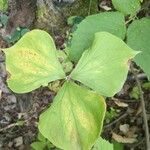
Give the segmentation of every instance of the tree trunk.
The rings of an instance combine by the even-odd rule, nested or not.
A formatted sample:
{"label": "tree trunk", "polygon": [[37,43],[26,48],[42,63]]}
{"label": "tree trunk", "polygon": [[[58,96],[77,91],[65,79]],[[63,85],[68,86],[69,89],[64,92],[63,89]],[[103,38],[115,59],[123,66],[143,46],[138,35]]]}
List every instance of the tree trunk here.
{"label": "tree trunk", "polygon": [[[60,33],[64,33],[66,30],[67,18],[71,16],[86,16],[91,12],[91,13],[95,13],[99,11],[98,10],[97,1],[92,1],[91,6],[90,4],[90,0],[37,0],[37,18],[36,27],[44,29],[52,33],[58,32]],[[89,5],[90,7],[90,9],[89,9]],[[89,10],[91,11],[89,13]]]}

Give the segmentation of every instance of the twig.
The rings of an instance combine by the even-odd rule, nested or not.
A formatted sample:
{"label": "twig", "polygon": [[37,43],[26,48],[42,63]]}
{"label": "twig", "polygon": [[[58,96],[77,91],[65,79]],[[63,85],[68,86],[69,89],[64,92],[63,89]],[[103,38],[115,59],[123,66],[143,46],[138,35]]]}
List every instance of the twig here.
{"label": "twig", "polygon": [[[137,75],[137,76],[139,80],[143,79],[147,79],[147,77],[145,73],[141,73]],[[129,77],[128,78],[129,81],[134,81],[135,79],[135,77],[133,76],[131,76]]]}
{"label": "twig", "polygon": [[92,0],[90,0],[89,4],[88,15],[90,15],[91,11]]}
{"label": "twig", "polygon": [[120,102],[131,103],[136,103],[140,102],[134,99],[125,99],[112,97],[111,99],[114,100],[119,100]]}
{"label": "twig", "polygon": [[142,89],[139,79],[137,76],[136,70],[135,72],[134,69],[133,63],[131,63],[131,70],[134,76],[135,76],[135,80],[137,84],[139,90],[141,102],[143,115],[144,124],[145,128],[145,132],[146,140],[147,150],[150,150],[150,139],[149,130],[147,118],[145,106],[145,103]]}
{"label": "twig", "polygon": [[131,149],[131,148],[134,149],[136,149],[134,148],[140,145],[144,142],[145,142],[145,138],[143,138],[143,139],[136,143],[131,144],[127,144],[126,146]]}
{"label": "twig", "polygon": [[135,16],[130,17],[132,18],[128,18],[130,19],[126,21],[125,24],[126,25],[132,21],[137,17]]}
{"label": "twig", "polygon": [[[11,128],[12,128],[16,126],[20,126],[20,123],[18,122],[14,123],[13,123],[5,127],[0,129],[0,132],[2,132]],[[23,124],[27,123],[33,118],[31,117],[23,121]]]}
{"label": "twig", "polygon": [[5,127],[0,129],[0,132],[2,132],[13,127],[18,126],[18,123],[13,123]]}
{"label": "twig", "polygon": [[115,120],[108,124],[104,126],[104,129],[108,128],[115,124],[119,121],[124,118],[128,115],[128,112],[125,113]]}

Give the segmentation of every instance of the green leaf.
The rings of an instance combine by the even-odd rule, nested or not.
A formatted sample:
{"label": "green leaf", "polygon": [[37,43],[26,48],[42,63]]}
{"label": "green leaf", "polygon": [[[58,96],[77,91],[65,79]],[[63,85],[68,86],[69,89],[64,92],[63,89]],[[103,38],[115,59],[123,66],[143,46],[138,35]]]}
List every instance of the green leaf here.
{"label": "green leaf", "polygon": [[133,58],[138,52],[134,51],[125,44],[122,40],[115,36],[107,32],[100,32],[95,34],[95,39],[92,46],[89,50],[85,51],[76,67],[71,74],[71,78],[80,82],[96,91],[105,96],[111,97],[121,89],[127,76],[129,66],[128,63],[129,59]]}
{"label": "green leaf", "polygon": [[40,142],[33,142],[31,145],[32,149],[35,150],[44,150],[45,146],[46,148],[46,143]]}
{"label": "green leaf", "polygon": [[150,82],[147,82],[142,84],[142,88],[146,90],[150,90]]}
{"label": "green leaf", "polygon": [[133,99],[139,100],[140,96],[140,92],[138,87],[136,85],[135,88],[134,86],[132,90],[129,94],[130,98],[135,98]]}
{"label": "green leaf", "polygon": [[26,33],[30,31],[28,28],[22,28],[20,32],[21,32],[21,36],[22,36]]}
{"label": "green leaf", "polygon": [[46,143],[46,140],[44,136],[39,132],[37,137],[38,141],[45,143]]}
{"label": "green leaf", "polygon": [[5,28],[8,22],[9,17],[7,15],[3,14],[0,15],[0,22],[2,27],[2,24]]}
{"label": "green leaf", "polygon": [[99,137],[95,144],[93,148],[91,149],[94,150],[113,150],[113,144],[110,143],[104,139],[103,140],[100,136],[100,139]]}
{"label": "green leaf", "polygon": [[113,5],[115,9],[121,12],[125,15],[134,15],[139,11],[141,7],[140,2],[140,0],[112,0]]}
{"label": "green leaf", "polygon": [[150,40],[150,19],[146,18],[144,18],[140,20],[136,20],[132,22],[128,29],[127,34],[127,44],[132,48],[138,51],[142,51],[143,52],[136,56],[134,60],[135,60],[136,64],[140,66],[146,74],[147,75],[149,80],[150,80]]}
{"label": "green leaf", "polygon": [[13,33],[12,33],[8,36],[4,37],[5,40],[9,43],[14,43],[18,41],[24,34],[30,31],[29,29],[25,28],[23,28],[17,27]]}
{"label": "green leaf", "polygon": [[104,12],[106,13],[95,14],[97,15],[92,15],[87,17],[77,26],[77,30],[73,33],[73,36],[71,42],[69,54],[70,59],[76,62],[78,61],[81,56],[83,52],[91,46],[94,39],[94,35],[96,32],[105,31],[109,32],[123,39],[124,39],[126,31],[124,16],[121,13],[117,12]]}
{"label": "green leaf", "polygon": [[21,37],[20,28],[16,29],[10,36],[6,36],[5,39],[8,43],[14,43],[18,41]]}
{"label": "green leaf", "polygon": [[14,92],[18,93],[22,93],[29,92],[41,86],[45,86],[50,82],[55,80],[64,78],[65,74],[57,58],[56,53],[56,49],[53,41],[49,34],[44,31],[40,30],[31,30],[33,31],[27,33],[13,46],[4,50],[4,51],[6,55],[6,68],[10,75],[10,76],[7,81],[9,86]]}
{"label": "green leaf", "polygon": [[72,82],[66,82],[60,90],[55,98],[53,103],[51,107],[46,110],[45,112],[41,114],[39,122],[39,129],[42,134],[51,142],[56,146],[59,148],[67,150],[89,150],[92,146],[96,140],[98,138],[102,128],[105,113],[106,109],[105,100],[98,94],[85,88],[81,87],[76,84]]}
{"label": "green leaf", "polygon": [[123,143],[119,143],[115,141],[113,143],[114,150],[124,150],[124,144]]}
{"label": "green leaf", "polygon": [[80,23],[83,19],[83,17],[79,16],[72,16],[68,18],[67,23],[69,25],[76,25]]}
{"label": "green leaf", "polygon": [[8,8],[8,0],[0,0],[0,11],[6,11]]}

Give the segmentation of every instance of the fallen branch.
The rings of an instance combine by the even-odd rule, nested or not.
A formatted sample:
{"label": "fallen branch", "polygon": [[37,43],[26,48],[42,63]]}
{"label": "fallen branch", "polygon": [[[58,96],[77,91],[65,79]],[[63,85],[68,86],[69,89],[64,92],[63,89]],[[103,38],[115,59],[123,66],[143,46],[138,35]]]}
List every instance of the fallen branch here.
{"label": "fallen branch", "polygon": [[[0,132],[3,132],[9,129],[17,126],[21,126],[20,123],[21,122],[18,122],[10,124],[9,125],[5,127],[0,129]],[[32,118],[31,116],[30,118],[29,118],[25,120],[23,120],[23,124],[25,124],[29,122]]]}
{"label": "fallen branch", "polygon": [[18,123],[13,123],[5,127],[0,129],[0,132],[2,132],[16,126],[18,126]]}
{"label": "fallen branch", "polygon": [[143,115],[143,119],[145,128],[145,132],[146,140],[147,150],[150,150],[150,139],[149,130],[147,118],[145,106],[145,104],[142,88],[140,82],[140,81],[135,70],[134,69],[133,63],[131,63],[131,71],[133,74],[135,78],[135,80],[137,84],[139,90],[141,103]]}
{"label": "fallen branch", "polygon": [[104,129],[109,128],[113,125],[115,124],[124,118],[128,115],[128,112],[125,113],[120,116],[120,117],[108,124],[104,126]]}

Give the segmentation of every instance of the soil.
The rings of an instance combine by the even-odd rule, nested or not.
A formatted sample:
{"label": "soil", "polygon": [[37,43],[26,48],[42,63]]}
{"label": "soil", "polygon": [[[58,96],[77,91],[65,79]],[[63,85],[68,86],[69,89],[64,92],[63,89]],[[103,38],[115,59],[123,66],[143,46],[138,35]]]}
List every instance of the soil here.
{"label": "soil", "polygon": [[[11,91],[8,87],[6,81],[8,74],[5,68],[5,58],[4,54],[0,50],[0,150],[26,150],[31,149],[30,146],[31,143],[36,140],[37,132],[38,132],[37,127],[38,119],[39,115],[45,108],[49,107],[55,94],[47,88],[40,88],[32,92],[25,94],[16,94]],[[105,121],[104,127],[102,135],[105,139],[112,140],[112,131],[118,135],[124,135],[120,129],[120,125],[126,125],[129,131],[125,134],[126,140],[130,140],[130,138],[135,138],[139,141],[134,143],[129,144],[125,144],[125,150],[146,150],[145,143],[145,136],[143,118],[140,100],[131,99],[130,95],[131,91],[136,84],[133,74],[130,71],[127,80],[124,86],[121,91],[115,95],[115,100],[112,98],[107,99],[107,109],[109,112],[113,109],[117,110],[117,115],[113,119]],[[36,26],[36,0],[21,0],[21,4],[16,0],[9,0],[9,10],[6,14],[10,17],[7,25],[5,29],[1,28],[0,33],[4,36],[11,34],[18,26],[22,27],[26,27],[31,29]],[[147,115],[149,126],[150,128],[150,89],[144,91],[144,95],[146,106]],[[62,49],[65,39],[65,36],[58,32],[54,34],[54,38],[57,46]],[[0,48],[6,48],[12,45],[0,38]],[[148,82],[147,78],[144,76],[140,76],[142,72],[139,72],[139,77],[141,84]],[[140,11],[139,16],[146,16],[150,14],[149,9]],[[112,6],[109,0],[103,0],[101,3],[110,7]],[[143,6],[149,8],[147,0]],[[104,11],[102,7],[99,7],[100,11]],[[59,3],[55,3],[58,8]],[[115,101],[117,98],[117,102]],[[126,103],[126,107],[124,106]],[[64,2],[67,3],[67,1]]]}

